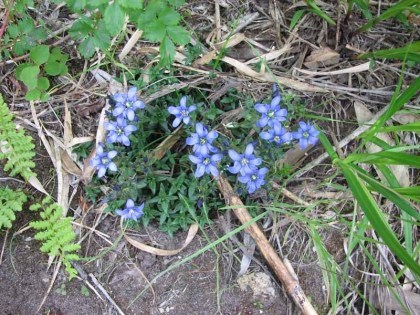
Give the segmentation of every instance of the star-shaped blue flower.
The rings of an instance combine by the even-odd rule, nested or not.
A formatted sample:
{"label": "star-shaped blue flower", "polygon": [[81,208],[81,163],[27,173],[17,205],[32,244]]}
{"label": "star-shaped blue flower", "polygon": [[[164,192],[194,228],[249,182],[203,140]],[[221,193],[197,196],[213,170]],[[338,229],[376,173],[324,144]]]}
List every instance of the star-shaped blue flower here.
{"label": "star-shaped blue flower", "polygon": [[211,144],[218,136],[218,132],[213,130],[209,132],[207,128],[201,123],[197,123],[195,127],[196,129],[196,133],[192,133],[186,140],[187,145],[193,146],[193,152],[203,155],[210,154],[210,152],[216,153],[219,150]]}
{"label": "star-shaped blue flower", "polygon": [[124,210],[117,209],[116,212],[119,215],[125,220],[132,220],[137,221],[143,214],[144,203],[139,206],[135,206],[134,202],[132,199],[128,199],[126,203],[126,206]]}
{"label": "star-shaped blue flower", "polygon": [[129,89],[127,94],[120,93],[112,96],[116,102],[115,106],[112,112],[113,116],[117,117],[121,115],[131,121],[135,120],[135,112],[136,110],[144,108],[145,106],[144,102],[140,100],[137,100],[137,87],[133,87]]}
{"label": "star-shaped blue flower", "polygon": [[219,172],[217,168],[217,163],[220,162],[223,156],[219,153],[211,155],[205,154],[207,155],[189,155],[189,159],[195,164],[197,165],[197,168],[194,174],[196,178],[202,177],[205,173],[210,174],[217,178],[219,174]]}
{"label": "star-shaped blue flower", "polygon": [[276,124],[280,125],[284,121],[286,120],[287,116],[287,110],[280,107],[281,97],[280,95],[276,95],[272,100],[270,104],[258,103],[254,107],[258,112],[262,114],[256,125],[261,128],[265,127],[267,124],[271,129]]}
{"label": "star-shaped blue flower", "polygon": [[242,183],[247,185],[247,189],[249,194],[253,193],[265,184],[265,175],[268,171],[268,168],[263,168],[259,169],[255,169],[251,172],[244,175],[238,177],[238,180]]}
{"label": "star-shaped blue flower", "polygon": [[253,144],[249,143],[246,148],[244,154],[238,154],[235,150],[229,149],[228,153],[230,157],[233,161],[234,165],[228,168],[229,171],[234,174],[240,173],[241,175],[245,175],[252,172],[262,163],[262,159],[255,157],[253,153],[254,149]]}
{"label": "star-shaped blue flower", "polygon": [[137,127],[133,125],[128,125],[126,120],[123,117],[119,116],[116,122],[109,122],[105,123],[105,127],[108,132],[107,138],[107,142],[110,143],[114,143],[116,142],[121,143],[126,146],[130,146],[130,141],[128,137],[131,133],[137,130]]}
{"label": "star-shaped blue flower", "polygon": [[299,140],[300,147],[303,151],[305,149],[310,145],[314,145],[317,143],[318,139],[319,131],[315,129],[315,128],[312,124],[303,122],[299,122],[300,127],[297,132],[293,132],[293,137],[298,140]]}
{"label": "star-shaped blue flower", "polygon": [[289,143],[293,138],[292,133],[288,132],[286,128],[284,128],[279,125],[275,124],[274,127],[266,132],[261,132],[260,135],[261,138],[270,142],[274,142],[275,144],[280,145],[285,143]]}
{"label": "star-shaped blue flower", "polygon": [[97,168],[98,172],[98,177],[100,178],[104,176],[107,170],[108,169],[112,171],[117,171],[117,167],[115,163],[111,160],[117,155],[117,151],[113,150],[108,152],[104,152],[102,145],[101,146],[100,143],[96,149],[96,155],[90,162],[91,166],[93,166]]}
{"label": "star-shaped blue flower", "polygon": [[169,106],[168,108],[168,112],[173,115],[175,115],[175,120],[174,120],[172,125],[174,128],[178,127],[181,123],[182,122],[187,125],[190,121],[190,114],[192,111],[196,110],[196,106],[194,105],[187,107],[187,100],[186,96],[183,96],[180,101],[180,106],[177,107],[173,106]]}

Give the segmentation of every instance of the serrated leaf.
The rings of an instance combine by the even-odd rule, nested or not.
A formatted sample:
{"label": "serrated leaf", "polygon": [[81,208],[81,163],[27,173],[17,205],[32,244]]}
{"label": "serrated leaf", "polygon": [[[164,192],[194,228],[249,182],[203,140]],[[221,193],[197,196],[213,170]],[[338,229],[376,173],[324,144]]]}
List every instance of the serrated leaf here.
{"label": "serrated leaf", "polygon": [[67,6],[71,8],[74,11],[79,11],[85,8],[87,1],[88,0],[67,0],[66,2]]}
{"label": "serrated leaf", "polygon": [[39,67],[35,65],[31,66],[28,66],[23,69],[22,70],[19,77],[22,82],[27,86],[29,90],[31,90],[37,87],[37,78],[40,71]]}
{"label": "serrated leaf", "polygon": [[12,38],[16,38],[18,37],[20,33],[19,32],[18,26],[16,24],[12,24],[7,27],[7,31],[10,37]]}
{"label": "serrated leaf", "polygon": [[81,54],[84,58],[88,58],[92,57],[95,51],[94,39],[92,37],[88,37],[84,40],[83,40],[79,46],[79,50]]}
{"label": "serrated leaf", "polygon": [[189,43],[190,39],[190,33],[184,28],[180,26],[173,26],[169,28],[167,28],[167,30],[168,34],[172,40],[174,42],[179,45],[185,45]]}
{"label": "serrated leaf", "polygon": [[181,18],[180,14],[170,7],[165,7],[159,14],[159,18],[165,25],[169,26],[173,26],[178,24]]}
{"label": "serrated leaf", "polygon": [[25,96],[25,99],[29,101],[39,100],[41,96],[41,92],[37,89],[33,89],[33,90],[28,91]]}
{"label": "serrated leaf", "polygon": [[167,2],[171,5],[175,7],[178,7],[184,4],[185,2],[185,0],[167,0]]}
{"label": "serrated leaf", "polygon": [[144,1],[142,0],[118,0],[118,5],[119,3],[122,7],[136,9],[143,9]]}
{"label": "serrated leaf", "polygon": [[83,39],[87,36],[94,30],[93,25],[94,22],[90,19],[85,17],[82,17],[74,23],[72,27],[69,31],[70,36],[75,39],[79,40]]}
{"label": "serrated leaf", "polygon": [[155,42],[162,42],[166,34],[166,26],[158,19],[156,19],[148,25],[148,26],[145,33],[145,37],[149,40]]}
{"label": "serrated leaf", "polygon": [[39,77],[38,79],[38,83],[37,87],[40,91],[44,91],[48,89],[50,85],[50,84],[49,80],[45,77]]}
{"label": "serrated leaf", "polygon": [[49,75],[54,76],[59,75],[61,72],[61,64],[55,61],[49,61],[44,67],[45,72]]}
{"label": "serrated leaf", "polygon": [[117,35],[121,30],[124,24],[125,18],[125,13],[121,7],[118,3],[114,2],[106,8],[104,14],[104,18],[108,32],[113,36]]}
{"label": "serrated leaf", "polygon": [[50,53],[49,51],[49,47],[46,45],[39,45],[31,49],[30,56],[30,57],[34,62],[35,64],[40,65],[46,63],[49,58]]}
{"label": "serrated leaf", "polygon": [[162,65],[170,65],[174,59],[175,53],[175,47],[173,43],[169,37],[165,36],[162,41],[161,43],[160,50],[160,61]]}

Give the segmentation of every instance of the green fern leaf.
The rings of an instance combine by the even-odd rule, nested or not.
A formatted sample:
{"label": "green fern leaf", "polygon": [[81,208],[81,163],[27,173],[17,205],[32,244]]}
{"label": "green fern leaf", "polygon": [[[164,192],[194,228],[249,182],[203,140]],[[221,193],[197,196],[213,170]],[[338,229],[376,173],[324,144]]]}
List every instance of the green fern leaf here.
{"label": "green fern leaf", "polygon": [[18,191],[14,191],[8,188],[0,188],[0,231],[4,227],[8,228],[12,228],[12,223],[15,219],[15,212],[18,212],[22,210],[22,205],[28,200],[25,194],[19,190]]}

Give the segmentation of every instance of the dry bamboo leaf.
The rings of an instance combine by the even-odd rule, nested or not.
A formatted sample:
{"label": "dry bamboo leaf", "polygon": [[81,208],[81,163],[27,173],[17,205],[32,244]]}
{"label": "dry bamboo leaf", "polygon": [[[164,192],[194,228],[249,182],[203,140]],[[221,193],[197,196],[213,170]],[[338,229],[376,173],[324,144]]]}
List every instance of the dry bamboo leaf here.
{"label": "dry bamboo leaf", "polygon": [[326,92],[326,90],[322,88],[309,84],[305,83],[292,79],[276,76],[272,75],[268,73],[261,74],[255,71],[249,67],[245,64],[235,59],[229,57],[225,57],[221,60],[233,66],[240,72],[257,80],[275,83],[278,83],[287,87],[301,91],[312,92]]}
{"label": "dry bamboo leaf", "polygon": [[66,172],[71,174],[74,175],[79,178],[82,177],[83,173],[82,171],[77,164],[76,164],[68,153],[67,151],[62,150],[61,153],[62,166]]}
{"label": "dry bamboo leaf", "polygon": [[401,114],[397,114],[393,115],[392,119],[403,125],[406,124],[419,122],[420,120],[420,116],[419,114],[415,114],[403,113]]}
{"label": "dry bamboo leaf", "polygon": [[305,60],[304,64],[307,68],[311,69],[315,69],[321,67],[337,64],[339,61],[339,57],[340,57],[339,53],[328,47],[323,47],[323,48],[313,51]]}
{"label": "dry bamboo leaf", "polygon": [[49,195],[46,191],[42,184],[41,183],[38,179],[37,177],[33,176],[31,177],[30,177],[28,181],[34,188],[43,193],[46,195]]}
{"label": "dry bamboo leaf", "polygon": [[186,238],[183,245],[179,248],[174,250],[166,250],[160,249],[150,246],[149,246],[134,239],[125,234],[124,235],[125,239],[133,246],[141,250],[155,255],[162,256],[170,256],[175,255],[179,253],[191,243],[198,231],[199,225],[196,223],[190,226],[187,237]]}
{"label": "dry bamboo leaf", "polygon": [[[389,169],[391,170],[402,187],[406,187],[410,186],[410,181],[409,176],[408,167],[401,165],[389,165]],[[373,115],[365,105],[358,101],[355,101],[354,104],[357,120],[360,126],[372,119]],[[380,139],[385,142],[391,146],[395,146],[395,143],[391,137],[386,133],[378,133],[376,136]],[[368,153],[375,153],[383,150],[382,148],[369,142],[366,146]],[[383,181],[386,182],[386,180],[382,173],[378,170],[377,170],[382,182]]]}
{"label": "dry bamboo leaf", "polygon": [[85,137],[79,137],[73,138],[70,142],[66,144],[65,149],[69,149],[73,147],[74,146],[85,143],[90,142],[94,140],[95,140],[95,138],[91,136],[87,136]]}
{"label": "dry bamboo leaf", "polygon": [[326,72],[320,71],[317,72],[305,70],[303,69],[295,68],[293,69],[297,71],[305,74],[317,76],[315,75],[335,75],[346,74],[357,73],[366,71],[370,69],[370,62],[368,62],[363,64],[356,66],[344,69],[342,69],[334,71],[330,71]]}
{"label": "dry bamboo leaf", "polygon": [[246,62],[244,63],[247,64],[254,64],[259,62],[262,60],[268,61],[277,59],[279,57],[290,50],[290,44],[286,44],[285,46],[278,50],[271,51],[267,53],[249,60]]}
{"label": "dry bamboo leaf", "polygon": [[134,46],[141,37],[143,33],[144,32],[140,30],[136,30],[129,40],[128,40],[126,44],[119,55],[118,56],[119,60],[122,61],[124,59]]}

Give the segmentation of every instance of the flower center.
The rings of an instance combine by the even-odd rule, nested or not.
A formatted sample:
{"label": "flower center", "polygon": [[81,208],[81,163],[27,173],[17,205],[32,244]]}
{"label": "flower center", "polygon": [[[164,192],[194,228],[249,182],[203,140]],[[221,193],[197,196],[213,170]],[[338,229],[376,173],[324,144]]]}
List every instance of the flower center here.
{"label": "flower center", "polygon": [[252,181],[256,181],[258,177],[254,174],[252,175],[250,176],[252,177],[250,177]]}
{"label": "flower center", "polygon": [[304,138],[308,138],[309,137],[309,133],[307,132],[303,132],[303,134],[302,134]]}
{"label": "flower center", "polygon": [[102,158],[101,162],[102,160],[102,164],[107,165],[109,163],[109,159],[107,158]]}
{"label": "flower center", "polygon": [[200,145],[205,145],[207,141],[205,138],[200,138],[199,143],[200,141]]}
{"label": "flower center", "polygon": [[247,158],[242,158],[241,161],[241,165],[244,166],[248,165],[249,161]]}
{"label": "flower center", "polygon": [[126,108],[131,108],[133,104],[131,103],[133,102],[129,102],[129,101],[125,103]]}
{"label": "flower center", "polygon": [[280,140],[280,136],[276,136],[272,139],[276,142],[280,142],[281,138]]}
{"label": "flower center", "polygon": [[189,115],[188,111],[186,109],[182,109],[180,113],[182,117],[188,117]]}
{"label": "flower center", "polygon": [[210,158],[206,158],[203,160],[203,164],[206,166],[210,164]]}
{"label": "flower center", "polygon": [[135,211],[132,209],[129,210],[129,215],[132,216],[135,214]]}
{"label": "flower center", "polygon": [[275,111],[269,111],[267,115],[269,118],[273,118],[275,115]]}
{"label": "flower center", "polygon": [[118,128],[116,131],[117,134],[120,135],[123,133],[123,129],[122,128]]}

